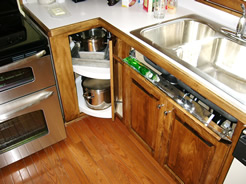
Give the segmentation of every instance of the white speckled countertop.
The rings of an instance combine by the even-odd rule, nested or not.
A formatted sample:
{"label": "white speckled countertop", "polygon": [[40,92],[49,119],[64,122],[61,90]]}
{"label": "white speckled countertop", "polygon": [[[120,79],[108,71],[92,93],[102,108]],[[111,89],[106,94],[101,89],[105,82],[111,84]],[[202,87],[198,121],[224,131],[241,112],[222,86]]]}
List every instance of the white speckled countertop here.
{"label": "white speckled countertop", "polygon": [[[113,6],[108,6],[106,0],[88,0],[77,3],[75,3],[71,0],[67,0],[63,3],[55,3],[48,5],[41,5],[37,3],[37,0],[23,0],[25,7],[31,11],[48,29],[52,29],[83,21],[89,20],[95,18],[100,17],[120,30],[134,38],[138,42],[144,44],[158,54],[167,59],[179,67],[185,72],[189,73],[192,77],[196,78],[199,82],[225,99],[230,103],[236,107],[246,113],[246,107],[242,104],[224,92],[189,70],[157,50],[142,41],[134,36],[130,32],[132,30],[164,21],[186,15],[194,13],[203,16],[228,27],[235,29],[239,18],[224,12],[220,11],[197,2],[193,0],[180,0],[176,15],[166,13],[165,19],[159,20],[154,18],[152,13],[148,13],[143,10],[142,5],[136,3],[133,7],[127,8],[121,6],[121,1]],[[64,7],[70,14],[63,17],[58,18],[56,17],[52,17],[48,11],[48,9],[57,5]]]}
{"label": "white speckled countertop", "polygon": [[[159,22],[159,20],[154,18],[152,13],[148,13],[143,10],[143,5],[137,3],[133,6],[129,8],[122,7],[120,2],[113,6],[108,6],[106,0],[86,0],[75,4],[72,0],[67,0],[63,3],[53,3],[49,5],[41,5],[37,3],[37,0],[24,0],[25,6],[39,18],[44,24],[47,28],[52,29],[87,20],[95,18],[100,17],[126,33],[128,33],[132,30]],[[170,14],[166,13],[165,19],[160,19],[163,21],[174,18],[193,13],[199,14],[208,18],[214,20],[227,26],[235,28],[238,20],[238,18],[229,14],[223,12],[194,1],[195,0],[180,0],[178,9],[176,14]],[[61,6],[66,8],[70,15],[59,18],[54,18],[48,13],[48,9],[57,5]]]}

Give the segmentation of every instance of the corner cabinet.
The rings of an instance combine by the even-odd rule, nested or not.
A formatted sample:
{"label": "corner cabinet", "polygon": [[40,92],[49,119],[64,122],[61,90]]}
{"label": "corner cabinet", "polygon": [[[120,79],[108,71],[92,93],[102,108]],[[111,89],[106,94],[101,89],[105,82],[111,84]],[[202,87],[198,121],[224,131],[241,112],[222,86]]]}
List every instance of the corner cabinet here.
{"label": "corner cabinet", "polygon": [[133,134],[144,146],[161,166],[167,171],[176,179],[177,183],[200,183],[218,183],[219,178],[226,158],[229,152],[230,144],[228,144],[221,142],[216,135],[190,114],[138,73],[126,64],[124,64],[123,71],[124,80],[123,81],[123,109],[124,123]]}

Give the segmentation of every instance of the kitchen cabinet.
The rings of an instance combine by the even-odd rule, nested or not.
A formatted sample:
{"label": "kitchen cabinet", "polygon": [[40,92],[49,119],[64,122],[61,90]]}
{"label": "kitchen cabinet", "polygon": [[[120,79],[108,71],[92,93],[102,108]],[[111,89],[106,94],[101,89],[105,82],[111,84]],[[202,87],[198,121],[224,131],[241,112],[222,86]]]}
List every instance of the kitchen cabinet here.
{"label": "kitchen cabinet", "polygon": [[[207,128],[198,121],[191,117],[168,98],[165,94],[161,92],[141,76],[134,71],[137,74],[126,75],[124,71],[133,71],[123,63],[122,59],[128,56],[131,46],[135,48],[152,60],[184,82],[198,91],[207,98],[214,100],[212,101],[245,123],[245,114],[212,92],[189,75],[167,61],[162,57],[146,46],[138,42],[130,36],[121,31],[104,20],[100,19],[94,19],[73,24],[47,31],[50,41],[54,63],[66,122],[73,120],[80,116],[79,108],[71,56],[68,37],[69,35],[96,27],[104,27],[114,35],[112,48],[113,50],[113,56],[111,62],[111,80],[114,95],[113,102],[115,102],[115,108],[112,108],[113,114],[117,114],[125,124],[156,160],[176,178],[180,181],[193,181],[192,174],[185,172],[189,172],[188,166],[184,165],[179,169],[178,165],[181,165],[183,157],[177,153],[175,154],[175,150],[180,150],[185,154],[192,153],[192,149],[198,156],[200,153],[205,154],[199,150],[204,148],[209,154],[203,156],[201,162],[193,162],[194,164],[199,163],[204,164],[206,169],[202,170],[205,174],[199,175],[202,177],[201,182],[207,183],[214,180],[216,184],[218,177],[221,182],[230,165],[232,159],[231,150],[228,155],[228,150],[230,146],[221,142],[212,135]],[[140,106],[135,102],[135,98],[140,100],[140,92],[145,101],[141,105],[143,108],[145,103],[149,103],[155,106],[161,105],[160,109],[154,109],[148,108],[136,109]],[[131,116],[140,114],[146,117],[145,112],[157,115],[152,117],[154,120],[147,119],[143,125],[138,119],[134,119],[133,125]],[[184,140],[180,138],[181,142],[172,141],[179,133],[180,128],[185,130],[183,136],[189,135],[189,138]],[[180,149],[186,147],[190,140],[195,140],[196,145],[200,145],[186,150]],[[198,175],[201,174],[202,166],[193,166]],[[128,88],[130,79],[134,76],[135,81],[131,84],[134,88]],[[226,160],[226,167],[224,167],[223,159]],[[187,158],[192,160],[192,156],[188,155]],[[206,158],[211,159],[205,164]],[[133,93],[134,98],[131,98],[131,93]],[[174,161],[180,164],[175,165]],[[223,174],[219,175],[222,169]],[[174,155],[169,158],[171,153]],[[219,153],[223,156],[218,157]],[[132,108],[137,110],[131,111]],[[168,113],[165,116],[164,112]]]}
{"label": "kitchen cabinet", "polygon": [[123,73],[124,77],[123,84],[123,93],[124,123],[133,134],[145,147],[156,160],[166,170],[180,183],[217,183],[226,158],[230,149],[231,145],[218,140],[216,136],[211,133],[207,127],[191,115],[185,110],[141,75],[126,64],[124,64]]}
{"label": "kitchen cabinet", "polygon": [[[112,38],[112,44],[111,49],[113,50],[110,62],[111,73],[110,73],[113,96],[113,101],[116,107],[112,109],[113,113],[118,115],[133,134],[139,140],[155,159],[157,162],[180,182],[187,182],[216,183],[220,177],[220,173],[223,167],[230,146],[220,142],[197,120],[193,118],[183,110],[168,97],[139,74],[124,63],[122,59],[128,56],[131,48],[130,45],[138,47],[131,39],[124,41],[120,38],[121,34]],[[65,113],[66,122],[72,120],[79,116],[78,103],[72,65],[68,39],[68,35],[74,33],[71,30],[63,34],[56,35],[50,38],[57,76]],[[105,25],[110,32],[117,33],[107,25]],[[140,50],[145,50],[141,46]],[[82,29],[75,31],[84,31]]]}
{"label": "kitchen cabinet", "polygon": [[136,73],[131,71],[132,70],[129,66],[125,65],[123,70],[124,76],[123,86],[124,94],[123,100],[124,114],[124,122],[128,128],[153,156],[156,155],[156,147],[157,149],[156,138],[157,138],[159,121],[161,117],[162,113],[161,114],[164,104],[162,101],[161,92],[157,90],[145,81],[144,82],[143,77]]}
{"label": "kitchen cabinet", "polygon": [[179,181],[186,183],[217,183],[220,175],[221,170],[223,166],[231,145],[229,144],[218,141],[217,139],[203,128],[199,126],[200,122],[192,117],[179,106],[171,101],[173,100],[168,100],[170,104],[169,107],[172,110],[167,110],[166,117],[164,122],[165,126],[169,123],[168,128],[170,128],[168,134],[169,143],[164,152],[165,156],[163,166],[167,169],[171,171]]}
{"label": "kitchen cabinet", "polygon": [[[114,71],[110,74],[114,76],[113,84],[116,106],[115,110],[116,114],[122,113],[117,109],[123,106],[123,115],[122,120],[126,125],[130,115],[128,107],[130,107],[128,101],[124,102],[124,99],[129,98],[123,84],[126,78],[122,71],[124,70],[124,63],[120,60],[128,55],[129,49],[128,44],[146,55],[145,56],[154,61],[160,66],[180,79],[195,90],[201,93],[205,98],[209,99],[229,113],[245,124],[246,120],[245,112],[239,107],[229,101],[211,88],[205,85],[198,79],[178,66],[161,55],[152,48],[135,39],[129,32],[132,26],[132,29],[137,26],[142,27],[140,21],[145,18],[142,16],[136,20],[140,24],[131,25],[131,22],[128,18],[137,13],[135,8],[129,11],[118,11],[117,7],[109,11],[105,8],[101,13],[91,17],[90,8],[83,8],[87,6],[93,7],[88,3],[94,3],[94,1],[88,1],[84,6],[70,6],[70,2],[66,2],[71,10],[77,10],[74,12],[71,11],[71,17],[67,18],[62,21],[57,21],[58,19],[51,19],[47,13],[47,9],[38,7],[41,5],[29,4],[23,5],[26,15],[32,17],[46,32],[49,37],[50,41],[55,68],[66,122],[73,120],[80,116],[75,83],[74,82],[74,75],[70,53],[68,36],[72,34],[96,27],[103,27],[116,36],[118,41],[113,45],[114,51],[114,55],[111,64]],[[177,144],[181,148],[187,141],[180,143],[170,142],[172,136],[177,135],[179,128],[192,122],[190,127],[195,130],[199,136],[213,145],[215,139],[209,134],[208,138],[203,132],[202,129],[207,133],[206,127],[200,125],[197,121],[193,119],[185,121],[180,117],[181,120],[174,121],[176,115],[179,111],[176,109],[166,115],[162,113],[171,111],[175,104],[165,98],[160,95],[160,103],[167,104],[160,109],[158,124],[158,130],[156,134],[155,144],[149,146],[154,148],[154,153],[152,153],[158,162],[171,171],[178,172],[174,164],[172,167],[168,155],[170,146]],[[226,159],[226,166],[222,170],[223,174],[219,176],[222,180],[231,164],[233,147],[232,147]],[[199,12],[204,8],[195,3],[187,3],[187,6],[181,5],[185,8],[190,9],[190,5],[196,5],[196,12]],[[232,140],[232,146],[237,140],[234,137],[239,135],[239,131],[235,131]],[[119,12],[119,19],[115,19],[111,16],[112,12]],[[213,147],[216,153],[220,148],[220,144],[215,144]],[[100,13],[104,3],[97,2]],[[212,166],[207,167],[207,173],[211,173]],[[85,16],[75,16],[81,14],[82,10],[86,12]],[[148,19],[147,24],[152,24],[152,18]],[[202,145],[208,150],[211,149],[206,144]],[[178,175],[182,179],[182,175],[187,176],[184,172]],[[177,17],[184,14],[181,10]],[[215,15],[217,11],[209,9]],[[153,90],[151,84],[147,90]],[[197,142],[202,144],[202,139],[194,142]],[[233,1],[221,1],[220,2],[226,3]],[[184,130],[194,132],[188,128]],[[235,2],[240,4],[240,1],[236,0]],[[213,160],[217,156],[211,156]],[[204,2],[204,0],[197,0]],[[176,158],[179,156],[173,156]]]}
{"label": "kitchen cabinet", "polygon": [[122,58],[124,58],[128,56],[131,48],[130,46],[120,39],[114,36],[112,36],[111,49],[109,50],[113,50],[109,53],[113,54],[110,57],[110,66],[111,86],[111,97],[112,97],[111,101],[113,102],[112,115],[112,119],[114,119],[115,115],[122,119],[123,117],[123,78],[126,78],[123,74],[123,63]]}
{"label": "kitchen cabinet", "polygon": [[240,4],[244,3],[246,6],[246,2],[245,4],[244,0],[225,0],[227,1],[221,0],[195,0],[197,1],[208,5],[229,13],[239,16],[241,16],[242,12],[242,8],[241,8]]}
{"label": "kitchen cabinet", "polygon": [[[84,96],[84,91],[82,85],[82,77],[87,78],[98,79],[110,81],[110,63],[109,58],[105,59],[105,55],[109,51],[104,48],[104,50],[95,52],[84,51],[80,51],[78,52],[79,58],[72,58],[73,64],[73,70],[77,77],[75,83],[76,83],[76,87],[78,100],[79,109],[81,113],[85,113],[85,114],[97,117],[106,118],[111,118],[112,116],[112,105],[102,108],[98,109],[94,109],[89,107],[88,105],[89,99],[88,102]],[[90,95],[89,98],[93,98],[99,100],[99,97],[93,97],[93,94],[92,97]],[[108,41],[107,40],[107,48],[111,43],[112,42]],[[112,51],[112,49],[111,48],[110,51],[110,56]],[[73,35],[69,38],[72,39]],[[98,103],[97,108],[98,108],[99,104]],[[94,107],[96,106],[93,103]],[[106,32],[105,30],[105,34],[106,36]],[[79,37],[74,37],[77,38]],[[102,102],[101,105],[103,104]]]}
{"label": "kitchen cabinet", "polygon": [[[72,63],[71,53],[68,36],[76,33],[91,29],[95,27],[99,27],[98,21],[94,20],[90,20],[73,25],[59,28],[50,31],[49,29],[46,33],[49,37],[53,60],[54,60],[54,66],[58,83],[59,90],[63,109],[64,117],[65,121],[68,122],[77,118],[80,116],[79,106],[77,96],[75,81],[74,73]],[[41,23],[41,27],[43,26]]]}

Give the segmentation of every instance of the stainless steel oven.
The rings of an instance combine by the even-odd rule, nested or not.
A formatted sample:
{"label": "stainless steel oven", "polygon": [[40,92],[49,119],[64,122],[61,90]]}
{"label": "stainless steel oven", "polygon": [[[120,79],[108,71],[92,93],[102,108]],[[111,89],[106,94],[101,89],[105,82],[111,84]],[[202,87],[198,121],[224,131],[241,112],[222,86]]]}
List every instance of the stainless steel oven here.
{"label": "stainless steel oven", "polygon": [[45,51],[41,51],[35,55],[19,61],[0,67],[0,168],[10,164],[57,142],[65,138],[66,136],[59,100],[57,92],[53,69],[50,55],[45,55]]}
{"label": "stainless steel oven", "polygon": [[64,125],[56,80],[49,46],[48,39],[37,26],[29,18],[22,16],[19,11],[16,0],[1,0],[0,3],[0,76],[0,168],[10,164],[57,142],[66,138]]}

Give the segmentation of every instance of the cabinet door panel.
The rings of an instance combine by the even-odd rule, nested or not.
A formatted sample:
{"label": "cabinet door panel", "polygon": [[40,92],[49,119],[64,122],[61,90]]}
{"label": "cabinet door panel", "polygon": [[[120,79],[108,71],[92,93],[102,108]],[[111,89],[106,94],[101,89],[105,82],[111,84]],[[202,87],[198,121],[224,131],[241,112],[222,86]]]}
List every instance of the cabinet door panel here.
{"label": "cabinet door panel", "polygon": [[131,116],[132,120],[131,121],[131,128],[149,145],[152,150],[154,149],[155,141],[155,132],[157,131],[158,119],[158,112],[157,105],[159,100],[149,93],[143,88],[133,81],[131,85],[131,103],[132,107]]}
{"label": "cabinet door panel", "polygon": [[169,157],[167,163],[168,167],[185,183],[203,183],[207,172],[208,172],[208,168],[212,160],[215,150],[214,146],[202,138],[193,131],[187,124],[183,124],[176,119],[174,122],[172,136],[170,144]]}

